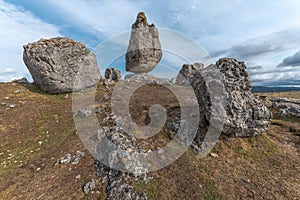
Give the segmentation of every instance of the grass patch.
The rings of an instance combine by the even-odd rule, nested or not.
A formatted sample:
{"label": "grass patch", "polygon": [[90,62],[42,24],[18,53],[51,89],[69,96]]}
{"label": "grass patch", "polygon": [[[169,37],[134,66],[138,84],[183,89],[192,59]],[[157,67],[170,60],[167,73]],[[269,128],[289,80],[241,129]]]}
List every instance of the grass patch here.
{"label": "grass patch", "polygon": [[276,119],[272,121],[272,124],[275,125],[279,126],[283,128],[287,131],[292,133],[297,136],[300,136],[300,127],[299,123],[297,123],[295,119],[279,119],[281,120]]}
{"label": "grass patch", "polygon": [[203,184],[203,187],[205,190],[202,194],[203,199],[208,200],[213,200],[220,199],[220,197],[218,193],[217,194],[217,190],[216,183],[212,181],[205,180],[202,184]]}
{"label": "grass patch", "polygon": [[153,180],[152,180],[148,183],[146,183],[139,181],[135,183],[134,184],[133,186],[138,193],[141,194],[146,194],[149,200],[154,200],[158,199],[157,195],[157,191],[159,188],[159,183],[157,181]]}

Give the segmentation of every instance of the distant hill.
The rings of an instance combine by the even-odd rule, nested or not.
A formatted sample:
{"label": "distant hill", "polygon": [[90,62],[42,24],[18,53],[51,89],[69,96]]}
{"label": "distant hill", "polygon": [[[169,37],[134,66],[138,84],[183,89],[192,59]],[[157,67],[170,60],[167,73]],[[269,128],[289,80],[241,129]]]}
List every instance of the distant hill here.
{"label": "distant hill", "polygon": [[279,92],[296,91],[300,91],[300,87],[274,87],[258,86],[253,86],[252,88],[252,92],[255,93],[273,92]]}

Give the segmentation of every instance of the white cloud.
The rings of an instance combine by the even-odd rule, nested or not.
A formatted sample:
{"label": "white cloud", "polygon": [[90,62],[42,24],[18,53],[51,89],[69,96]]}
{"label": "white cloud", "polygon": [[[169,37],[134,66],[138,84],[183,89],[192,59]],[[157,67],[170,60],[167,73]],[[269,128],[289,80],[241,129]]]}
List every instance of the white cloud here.
{"label": "white cloud", "polygon": [[66,0],[62,1],[54,0],[44,0],[46,7],[50,7],[53,15],[59,15],[61,20],[72,26],[93,34],[101,39],[104,37],[110,37],[123,31],[129,30],[132,23],[134,22],[136,14],[140,11],[145,11],[150,23],[154,22],[158,26],[162,28],[171,28],[186,34],[201,44],[210,51],[214,51],[229,48],[251,38],[255,38],[299,26],[300,13],[297,11],[300,5],[299,1],[290,0],[282,1],[267,1],[253,0],[249,1],[231,0],[224,2],[218,0],[204,1],[193,0],[185,1],[174,0],[154,1],[110,0],[92,0],[88,1],[84,0]]}
{"label": "white cloud", "polygon": [[232,46],[240,43],[251,38],[255,38],[276,32],[293,28],[299,26],[300,13],[297,11],[300,5],[299,1],[290,0],[284,1],[272,1],[268,0],[264,1],[256,0],[248,0],[241,1],[233,0],[229,0],[222,2],[218,0],[212,0],[210,1],[169,1],[170,5],[170,12],[173,20],[172,25],[190,36],[206,47],[210,51],[214,51],[222,49],[226,49]]}
{"label": "white cloud", "polygon": [[2,74],[0,77],[0,81],[9,81],[14,77],[25,76],[28,72],[24,64],[22,59],[23,45],[40,39],[41,38],[46,38],[60,35],[59,30],[56,26],[46,23],[42,21],[34,16],[29,12],[22,9],[12,4],[0,0],[0,39],[0,72],[8,68],[16,72],[12,78],[11,74],[7,75]]}
{"label": "white cloud", "polygon": [[[224,54],[243,59],[251,66],[261,65],[269,73],[286,57],[298,46],[300,41],[298,31],[287,31],[299,26],[300,14],[299,10],[300,1],[290,0],[280,1],[262,0],[229,0],[225,1],[215,0],[208,1],[190,0],[186,1],[172,0],[157,1],[119,0],[66,0],[62,1],[54,0],[45,0],[43,9],[49,9],[43,17],[58,16],[55,23],[66,33],[78,30],[82,33],[96,37],[101,41],[121,32],[130,30],[130,26],[134,22],[136,14],[140,11],[145,11],[148,18],[149,23],[155,23],[158,27],[174,29],[187,35],[200,44],[210,52],[223,51]],[[1,40],[0,45],[6,48],[1,50],[0,66],[10,67],[19,65],[22,61],[21,54],[23,44],[40,38],[59,34],[59,29],[53,25],[45,23],[31,14],[0,0],[0,36],[9,40]],[[8,57],[7,62],[3,61],[3,57]],[[197,58],[199,62],[204,62],[202,58]],[[182,49],[191,50],[183,45]],[[259,73],[260,69],[256,68],[255,72]],[[16,65],[16,59],[20,63]]]}
{"label": "white cloud", "polygon": [[291,86],[292,85],[300,87],[300,72],[299,70],[285,69],[286,70],[281,69],[277,71],[267,71],[258,73],[251,76],[252,77],[252,81],[257,84],[262,85],[274,86],[279,85],[287,85]]}
{"label": "white cloud", "polygon": [[234,57],[240,59],[244,59],[248,60],[255,59],[262,56],[273,54],[293,49],[298,49],[300,45],[300,37],[299,33],[300,31],[300,27],[295,29],[285,30],[256,38],[252,38],[248,40],[242,42],[227,49],[219,51],[213,53],[212,56],[221,56]]}
{"label": "white cloud", "polygon": [[0,75],[11,74],[17,73],[16,72],[16,70],[12,68],[7,68],[2,71],[0,71]]}
{"label": "white cloud", "polygon": [[291,56],[289,56],[284,59],[283,60],[277,67],[290,67],[288,66],[299,67],[300,65],[300,51],[297,51],[296,53]]}
{"label": "white cloud", "polygon": [[77,27],[88,32],[93,33],[100,38],[104,36],[109,37],[122,31],[126,31],[130,29],[130,26],[134,21],[137,14],[140,10],[140,6],[145,3],[141,1],[133,3],[132,1],[126,0],[114,0],[116,1],[106,0],[98,1],[94,0],[90,1],[80,0],[64,1],[50,0],[46,0],[46,2],[55,7],[55,10],[62,14],[63,18],[75,27]]}

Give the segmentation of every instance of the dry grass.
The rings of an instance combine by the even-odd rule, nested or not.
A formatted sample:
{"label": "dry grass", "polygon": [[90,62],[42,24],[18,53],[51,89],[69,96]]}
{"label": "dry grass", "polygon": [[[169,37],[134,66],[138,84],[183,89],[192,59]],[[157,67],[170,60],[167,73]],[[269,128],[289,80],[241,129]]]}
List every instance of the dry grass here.
{"label": "dry grass", "polygon": [[[40,199],[52,199],[56,198],[63,199],[83,199],[82,187],[89,179],[93,178],[95,174],[93,165],[94,159],[85,149],[77,135],[72,119],[71,102],[71,98],[65,99],[63,95],[48,95],[41,92],[36,88],[32,86],[28,88],[21,85],[14,85],[1,83],[0,97],[1,101],[5,96],[11,96],[8,102],[20,105],[12,110],[6,110],[1,107],[0,114],[1,133],[0,142],[1,140],[0,152],[4,153],[0,158],[0,199]],[[54,166],[55,161],[67,153],[74,153],[78,150],[84,151],[86,155],[76,167],[68,165],[59,167]],[[21,89],[25,92],[18,94],[12,93],[17,89]],[[81,179],[77,180],[74,178],[80,173]],[[42,142],[41,146],[38,142]]]}
{"label": "dry grass", "polygon": [[282,97],[289,98],[293,98],[300,99],[300,91],[291,91],[289,92],[282,92],[266,93],[258,93],[259,96],[267,96],[269,98],[276,98],[274,97],[278,98]]}
{"label": "dry grass", "polygon": [[[30,85],[26,86],[8,83],[0,83],[0,103],[7,96],[11,97],[8,102],[20,105],[12,110],[6,110],[0,106],[0,199],[101,199],[105,198],[104,186],[97,185],[99,194],[83,195],[82,186],[89,180],[95,176],[94,159],[85,149],[76,133],[72,116],[71,105],[71,96],[65,100],[64,95],[49,95]],[[151,175],[155,178],[147,184],[137,181],[134,186],[139,192],[147,192],[149,199],[297,199],[300,195],[300,182],[299,133],[300,123],[293,119],[275,119],[267,132],[259,137],[243,139],[237,138],[228,138],[218,142],[213,151],[218,154],[218,158],[207,157],[201,160],[194,151],[190,149],[179,159],[171,165]],[[156,86],[152,86],[137,92],[133,97],[131,111],[134,120],[141,125],[148,122],[147,111],[151,104],[161,100],[170,112],[178,103],[173,94],[169,91]],[[75,166],[53,166],[54,162],[67,153],[74,153],[78,150],[84,151],[87,155]],[[270,97],[276,96],[294,98],[300,98],[300,92],[261,94]],[[163,134],[150,139],[152,145],[163,145],[167,138]],[[100,86],[98,91],[97,100],[102,99],[105,91],[104,86]],[[17,89],[23,89],[24,93],[16,94],[12,93]],[[98,106],[110,103],[102,101]],[[80,174],[81,178],[76,181],[75,177]],[[99,118],[103,117],[103,113],[99,113]],[[38,145],[41,140],[43,145]]]}

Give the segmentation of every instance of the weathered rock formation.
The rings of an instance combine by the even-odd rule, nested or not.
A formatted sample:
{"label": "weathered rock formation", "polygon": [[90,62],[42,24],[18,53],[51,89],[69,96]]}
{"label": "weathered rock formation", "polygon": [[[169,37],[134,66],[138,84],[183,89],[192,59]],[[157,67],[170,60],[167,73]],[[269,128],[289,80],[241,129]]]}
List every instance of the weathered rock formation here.
{"label": "weathered rock formation", "polygon": [[[123,131],[117,124],[118,118],[108,112],[102,112],[105,114],[105,118],[101,122],[101,127],[97,132],[91,143],[98,145],[93,149],[101,160],[97,160],[95,164],[97,175],[96,181],[92,180],[85,185],[83,189],[85,194],[88,194],[95,187],[95,182],[99,182],[106,185],[106,199],[110,200],[115,199],[123,199],[128,200],[132,199],[143,200],[147,199],[146,195],[138,192],[133,188],[132,184],[134,181],[147,182],[151,179],[146,175],[147,169],[143,167],[139,160],[135,156],[136,153],[146,153],[145,151],[137,146],[137,140],[134,136]],[[85,120],[91,115],[79,115],[77,110],[75,113],[80,119]],[[128,172],[122,168],[126,165]],[[106,103],[111,103],[108,99]],[[133,171],[137,173],[129,173]]]}
{"label": "weathered rock formation", "polygon": [[140,73],[142,74],[130,74],[125,76],[125,82],[129,82],[129,81],[137,83],[160,85],[172,85],[172,83],[170,79],[164,78],[158,78],[152,75],[144,73]]}
{"label": "weathered rock formation", "polygon": [[21,84],[26,84],[30,82],[24,77],[23,78],[14,80],[11,82]]}
{"label": "weathered rock formation", "polygon": [[[141,194],[136,191],[135,190],[135,189],[128,183],[137,180],[131,175],[133,174],[127,174],[123,172],[110,168],[98,161],[96,161],[96,167],[97,175],[102,178],[101,179],[102,183],[106,183],[107,184],[106,189],[106,200],[114,200],[116,199],[129,200],[133,199],[138,200],[146,200],[147,198],[146,194]],[[145,182],[144,180],[140,180],[140,181]]]}
{"label": "weathered rock formation", "polygon": [[[262,102],[251,93],[251,82],[249,74],[247,73],[245,64],[234,59],[229,59],[225,58],[218,61],[215,66],[211,66],[204,68],[202,64],[184,65],[180,73],[184,77],[186,78],[194,89],[199,103],[200,113],[200,126],[197,140],[201,140],[205,136],[207,128],[209,125],[211,109],[211,99],[213,98],[218,99],[223,97],[221,96],[217,96],[224,92],[224,106],[227,116],[224,124],[223,133],[224,135],[240,137],[249,137],[261,134],[269,125],[271,117],[270,111],[264,106]],[[212,87],[208,90],[205,79],[201,74],[206,75],[208,71],[213,68],[216,70],[215,73],[221,73],[221,78],[224,85],[225,91],[211,91],[215,88]],[[179,77],[177,79],[177,84],[188,84]],[[211,78],[214,79],[213,76],[214,73],[210,73]],[[217,97],[211,97],[211,92]]]}
{"label": "weathered rock formation", "polygon": [[76,78],[80,82],[80,86],[76,88],[77,90],[97,84],[100,78],[100,73],[95,55],[87,49],[85,45],[65,37],[57,37],[59,38],[46,39],[42,39],[36,42],[24,46],[23,59],[34,80],[34,83],[44,91],[54,94],[72,92]]}
{"label": "weathered rock formation", "polygon": [[132,25],[132,29],[131,36],[128,49],[126,55],[126,70],[130,72],[139,73],[145,73],[150,71],[154,69],[161,59],[162,55],[161,45],[159,39],[159,34],[157,29],[154,24],[149,25],[147,22],[147,18],[143,12],[140,12],[137,16],[136,22]]}
{"label": "weathered rock formation", "polygon": [[114,68],[107,68],[105,72],[105,78],[108,80],[118,82],[121,78],[121,72],[118,70]]}
{"label": "weathered rock formation", "polygon": [[277,108],[278,110],[277,115],[280,117],[295,117],[300,118],[300,100],[298,99],[277,98],[272,98],[271,100],[273,109],[274,108]]}

